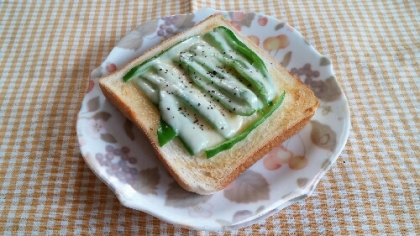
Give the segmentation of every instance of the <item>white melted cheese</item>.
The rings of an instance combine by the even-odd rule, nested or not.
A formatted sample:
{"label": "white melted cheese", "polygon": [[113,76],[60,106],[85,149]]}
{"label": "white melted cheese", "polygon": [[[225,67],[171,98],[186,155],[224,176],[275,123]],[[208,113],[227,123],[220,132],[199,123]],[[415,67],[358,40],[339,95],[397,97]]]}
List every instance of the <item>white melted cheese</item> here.
{"label": "white melted cheese", "polygon": [[[197,35],[186,40],[173,47],[156,58],[147,63],[151,68],[133,81],[159,109],[162,119],[170,125],[181,139],[191,149],[193,153],[197,153],[208,148],[213,147],[227,139],[236,135],[247,126],[258,118],[257,112],[250,116],[244,117],[231,112],[200,88],[195,85],[190,76],[196,76],[187,72],[179,64],[180,59],[185,59],[187,55],[194,58],[195,62],[206,63],[209,68],[217,69],[219,74],[223,74],[223,78],[215,78],[214,82],[229,91],[246,91],[241,94],[252,108],[256,110],[263,108],[263,102],[242,83],[237,79],[237,73],[227,71],[219,61],[211,55],[219,54],[223,57],[219,51],[207,43],[201,36]],[[266,89],[271,93],[270,97],[274,98],[275,92],[274,88],[265,81],[262,74],[254,69],[253,75],[264,84]],[[223,45],[223,47],[230,48],[223,36],[214,33]],[[235,58],[245,62],[252,68],[250,64],[240,55],[232,53]],[[199,68],[200,73],[209,73],[205,68]],[[235,96],[240,97],[234,92]]]}

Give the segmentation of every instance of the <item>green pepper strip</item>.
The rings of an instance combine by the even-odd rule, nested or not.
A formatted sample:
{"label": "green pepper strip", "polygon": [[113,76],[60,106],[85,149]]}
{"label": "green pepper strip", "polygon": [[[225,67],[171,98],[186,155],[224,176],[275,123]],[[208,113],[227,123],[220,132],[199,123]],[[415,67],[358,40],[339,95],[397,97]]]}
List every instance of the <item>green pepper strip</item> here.
{"label": "green pepper strip", "polygon": [[195,35],[182,40],[169,48],[165,50],[146,60],[139,65],[136,66],[131,69],[128,73],[123,76],[123,80],[124,82],[128,82],[131,79],[136,75],[139,76],[145,72],[151,67],[150,65],[146,66],[148,63],[154,60],[159,57],[164,53],[175,47],[184,42],[194,37],[198,37],[199,36]]}
{"label": "green pepper strip", "polygon": [[248,58],[250,61],[255,63],[257,68],[262,72],[265,77],[268,77],[267,73],[268,73],[264,63],[256,54],[237,38],[233,32],[229,29],[223,26],[219,26],[214,29],[216,30],[220,29],[232,40],[228,41],[228,42],[232,44],[233,47],[234,45],[234,49],[238,51]]}
{"label": "green pepper strip", "polygon": [[195,154],[192,150],[183,139],[179,136],[178,137],[179,139],[187,151],[191,156]]}
{"label": "green pepper strip", "polygon": [[175,137],[176,137],[176,133],[174,129],[162,119],[161,119],[157,132],[159,144],[161,147],[163,146]]}
{"label": "green pepper strip", "polygon": [[242,133],[234,137],[229,139],[222,143],[216,146],[205,151],[207,158],[210,158],[222,151],[229,149],[235,145],[237,143],[242,140],[246,138],[249,133],[262,123],[280,106],[283,101],[285,96],[285,92],[283,92],[283,93],[279,98],[267,112],[258,120],[250,126]]}
{"label": "green pepper strip", "polygon": [[[245,68],[247,68],[246,64],[245,64],[241,61],[236,59],[228,58],[220,54],[214,54],[213,56],[219,61],[224,64],[231,66],[246,80],[254,87],[256,91],[255,92],[259,93],[259,97],[263,100],[264,104],[264,105],[268,105],[267,91],[264,86],[261,82],[255,79],[245,71]],[[228,51],[230,49],[225,48],[222,43],[218,42],[215,37],[211,34],[207,32],[204,36],[205,39],[208,40],[208,43],[222,52]],[[269,78],[266,74],[262,71],[264,77]],[[257,55],[258,60],[261,60],[258,56]],[[263,64],[264,68],[265,70],[265,65]],[[238,47],[234,47],[234,49],[236,48]],[[225,40],[228,41],[230,40]],[[260,62],[263,63],[262,61]]]}
{"label": "green pepper strip", "polygon": [[[160,147],[164,146],[164,145],[177,136],[176,133],[171,126],[161,119],[161,121],[159,125],[157,133],[158,135],[158,139]],[[178,136],[179,139],[186,149],[190,155],[194,155],[193,151],[192,150],[181,137]]]}

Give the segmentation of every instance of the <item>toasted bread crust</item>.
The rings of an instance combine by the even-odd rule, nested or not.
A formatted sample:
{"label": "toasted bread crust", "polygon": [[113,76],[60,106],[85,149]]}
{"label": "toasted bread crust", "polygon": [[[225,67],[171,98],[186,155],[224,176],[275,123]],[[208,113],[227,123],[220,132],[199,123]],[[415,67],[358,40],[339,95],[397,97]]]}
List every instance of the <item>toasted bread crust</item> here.
{"label": "toasted bread crust", "polygon": [[[185,31],[166,40],[159,45],[150,49],[142,55],[114,73],[100,79],[99,84],[106,98],[115,106],[144,133],[152,145],[158,158],[173,177],[184,189],[200,194],[210,194],[223,189],[241,174],[276,146],[288,139],[308,123],[318,106],[318,101],[311,90],[296,77],[285,69],[267,53],[238,31],[219,15],[213,15],[189,30]],[[146,96],[129,83],[122,82],[122,76],[134,66],[174,44],[183,38],[199,33],[208,31],[219,25],[224,25],[234,31],[238,38],[259,55],[265,63],[279,91],[285,90],[286,96],[282,105],[265,121],[248,135],[246,139],[239,142],[229,150],[224,151],[209,159],[202,154],[191,157],[176,138],[163,147],[159,147],[156,133],[160,120],[160,114]]]}

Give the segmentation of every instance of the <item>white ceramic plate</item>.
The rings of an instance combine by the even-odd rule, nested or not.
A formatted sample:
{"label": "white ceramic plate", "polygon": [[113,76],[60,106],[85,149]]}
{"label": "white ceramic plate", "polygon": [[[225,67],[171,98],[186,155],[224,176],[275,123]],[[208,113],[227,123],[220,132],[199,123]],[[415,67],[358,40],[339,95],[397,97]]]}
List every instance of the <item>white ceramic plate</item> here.
{"label": "white ceramic plate", "polygon": [[[89,81],[89,87],[78,115],[77,133],[82,155],[93,172],[111,188],[123,205],[142,211],[179,226],[202,230],[222,230],[239,228],[255,223],[293,203],[309,196],[320,179],[335,161],[343,149],[349,134],[350,124],[350,116],[347,101],[334,76],[330,60],[320,54],[294,29],[287,24],[271,17],[256,13],[228,12],[205,9],[193,14],[179,15],[153,20],[140,26],[122,38],[102,64],[91,73]],[[297,134],[269,153],[239,177],[226,189],[210,196],[202,196],[187,192],[179,187],[155,157],[150,144],[142,133],[105,99],[97,83],[99,78],[116,70],[149,48],[175,33],[190,27],[214,13],[221,14],[235,26],[266,50],[289,70],[294,73],[314,91],[320,102],[320,106],[310,123]]]}

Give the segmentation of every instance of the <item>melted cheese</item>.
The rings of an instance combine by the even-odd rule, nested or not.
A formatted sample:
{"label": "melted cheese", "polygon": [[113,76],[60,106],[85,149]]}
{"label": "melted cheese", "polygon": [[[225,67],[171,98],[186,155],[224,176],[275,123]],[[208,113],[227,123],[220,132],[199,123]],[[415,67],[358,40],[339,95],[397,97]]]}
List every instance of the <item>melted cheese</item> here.
{"label": "melted cheese", "polygon": [[[144,65],[150,68],[132,81],[159,108],[162,119],[171,126],[186,145],[195,153],[214,146],[239,133],[259,117],[258,112],[246,117],[234,114],[213,96],[216,92],[204,88],[211,88],[215,84],[222,92],[229,92],[225,102],[235,101],[251,109],[257,110],[263,108],[263,102],[242,80],[234,68],[230,68],[217,59],[226,56],[208,43],[199,35],[190,38],[176,45]],[[218,33],[212,32],[217,40],[221,42],[223,48],[229,49],[228,57],[240,60],[252,68],[251,64],[241,55],[232,51],[225,38]],[[251,70],[252,75],[261,82],[269,93],[269,97],[273,99],[276,93],[275,89],[265,79],[263,75],[256,70]],[[190,65],[198,65],[193,69],[202,74],[208,74],[207,80],[181,66],[181,60]],[[197,79],[204,87],[197,86],[193,79]]]}

